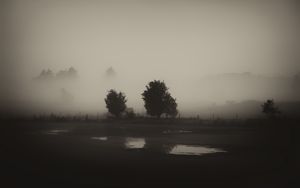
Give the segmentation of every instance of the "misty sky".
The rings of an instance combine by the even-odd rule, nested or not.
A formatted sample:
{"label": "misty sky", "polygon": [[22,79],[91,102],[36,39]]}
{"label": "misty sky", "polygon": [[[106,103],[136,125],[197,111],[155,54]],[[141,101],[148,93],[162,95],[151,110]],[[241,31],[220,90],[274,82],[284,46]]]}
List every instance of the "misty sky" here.
{"label": "misty sky", "polygon": [[[232,72],[251,72],[261,74],[294,74],[299,71],[299,44],[298,33],[299,29],[297,1],[276,0],[268,1],[239,1],[231,0],[227,1],[165,0],[160,1],[136,0],[127,1],[65,0],[11,0],[2,2],[2,35],[4,57],[0,73],[13,85],[22,85],[22,81],[31,79],[39,74],[42,69],[50,68],[56,72],[72,66],[78,70],[81,78],[91,80],[104,73],[108,67],[113,66],[119,74],[130,81],[137,79],[149,80],[150,79],[181,80],[181,84],[205,75]],[[171,84],[174,88],[177,84]],[[13,92],[18,92],[17,88]]]}
{"label": "misty sky", "polygon": [[221,72],[242,72],[247,71],[261,73],[268,72],[289,72],[291,67],[286,64],[294,64],[291,50],[296,39],[295,32],[297,17],[293,11],[295,4],[287,1],[159,1],[138,0],[134,1],[100,1],[34,0],[11,0],[8,6],[8,24],[10,28],[10,40],[15,63],[22,67],[22,72],[26,73],[35,74],[44,68],[60,69],[70,66],[74,66],[81,70],[100,70],[111,65],[126,72],[135,72],[151,73],[146,69],[166,73],[160,69],[168,69],[173,66],[172,71],[168,70],[167,73],[188,75]]}

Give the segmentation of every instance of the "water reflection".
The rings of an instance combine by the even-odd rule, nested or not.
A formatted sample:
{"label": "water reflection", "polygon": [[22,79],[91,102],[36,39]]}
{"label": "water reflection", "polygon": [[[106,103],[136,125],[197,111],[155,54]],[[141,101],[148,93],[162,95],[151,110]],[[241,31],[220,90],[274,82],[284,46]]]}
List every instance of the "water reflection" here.
{"label": "water reflection", "polygon": [[180,155],[195,155],[199,156],[201,155],[214,153],[223,152],[227,152],[225,151],[220,149],[207,147],[203,146],[189,145],[175,145],[173,148],[168,151],[165,151],[169,154]]}
{"label": "water reflection", "polygon": [[135,138],[129,137],[125,139],[125,147],[128,149],[140,149],[144,148],[144,147],[146,143],[144,138]]}
{"label": "water reflection", "polygon": [[107,137],[91,137],[92,140],[96,140],[105,141],[109,138]]}
{"label": "water reflection", "polygon": [[66,133],[70,131],[69,130],[61,129],[54,129],[56,130],[51,130],[46,133],[47,134],[53,135],[57,135],[62,133]]}

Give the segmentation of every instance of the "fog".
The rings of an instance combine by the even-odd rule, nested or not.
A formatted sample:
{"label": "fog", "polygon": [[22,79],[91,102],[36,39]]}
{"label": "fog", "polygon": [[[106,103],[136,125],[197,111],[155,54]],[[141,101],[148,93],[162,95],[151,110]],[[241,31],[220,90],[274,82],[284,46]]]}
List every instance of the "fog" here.
{"label": "fog", "polygon": [[[136,112],[145,113],[141,95],[147,83],[153,79],[164,80],[170,92],[177,100],[180,113],[187,116],[201,113],[214,114],[213,106],[252,100],[262,101],[272,97],[276,101],[299,101],[299,92],[294,86],[294,76],[300,71],[299,60],[299,3],[295,1],[278,0],[266,1],[237,1],[233,0],[223,1],[164,0],[160,1],[134,0],[129,1],[29,0],[13,0],[9,1],[1,1],[1,95],[1,110],[33,114],[54,113],[79,114],[91,114],[106,112],[104,99],[109,89],[125,92],[128,100],[127,106],[134,108]],[[73,66],[77,73],[76,78],[59,78],[55,75],[60,71],[68,69]],[[53,72],[53,79],[37,79],[41,72],[49,69]],[[112,76],[107,75],[107,71],[111,66],[116,74]]]}

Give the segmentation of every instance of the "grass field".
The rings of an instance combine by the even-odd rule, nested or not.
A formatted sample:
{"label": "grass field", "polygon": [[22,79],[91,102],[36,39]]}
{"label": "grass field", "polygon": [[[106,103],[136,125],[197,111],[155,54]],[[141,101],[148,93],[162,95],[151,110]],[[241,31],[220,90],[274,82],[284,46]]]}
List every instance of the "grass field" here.
{"label": "grass field", "polygon": [[299,136],[300,131],[296,120],[226,120],[210,121],[186,119],[176,120],[148,120],[113,120],[91,121],[3,121],[1,125],[0,138],[1,178],[0,187],[124,187],[265,187],[297,187],[300,172],[299,153]]}

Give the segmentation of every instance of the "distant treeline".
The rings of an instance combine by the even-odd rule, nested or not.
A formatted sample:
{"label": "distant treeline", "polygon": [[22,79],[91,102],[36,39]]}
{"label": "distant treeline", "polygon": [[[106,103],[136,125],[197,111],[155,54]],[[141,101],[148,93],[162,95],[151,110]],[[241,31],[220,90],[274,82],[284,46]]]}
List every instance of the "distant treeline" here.
{"label": "distant treeline", "polygon": [[50,69],[45,70],[45,69],[41,71],[41,72],[36,78],[35,76],[35,80],[51,81],[52,80],[57,79],[61,80],[66,79],[74,79],[78,77],[78,73],[77,70],[72,67],[69,67],[71,68],[65,70],[61,70],[56,73],[55,73]]}

